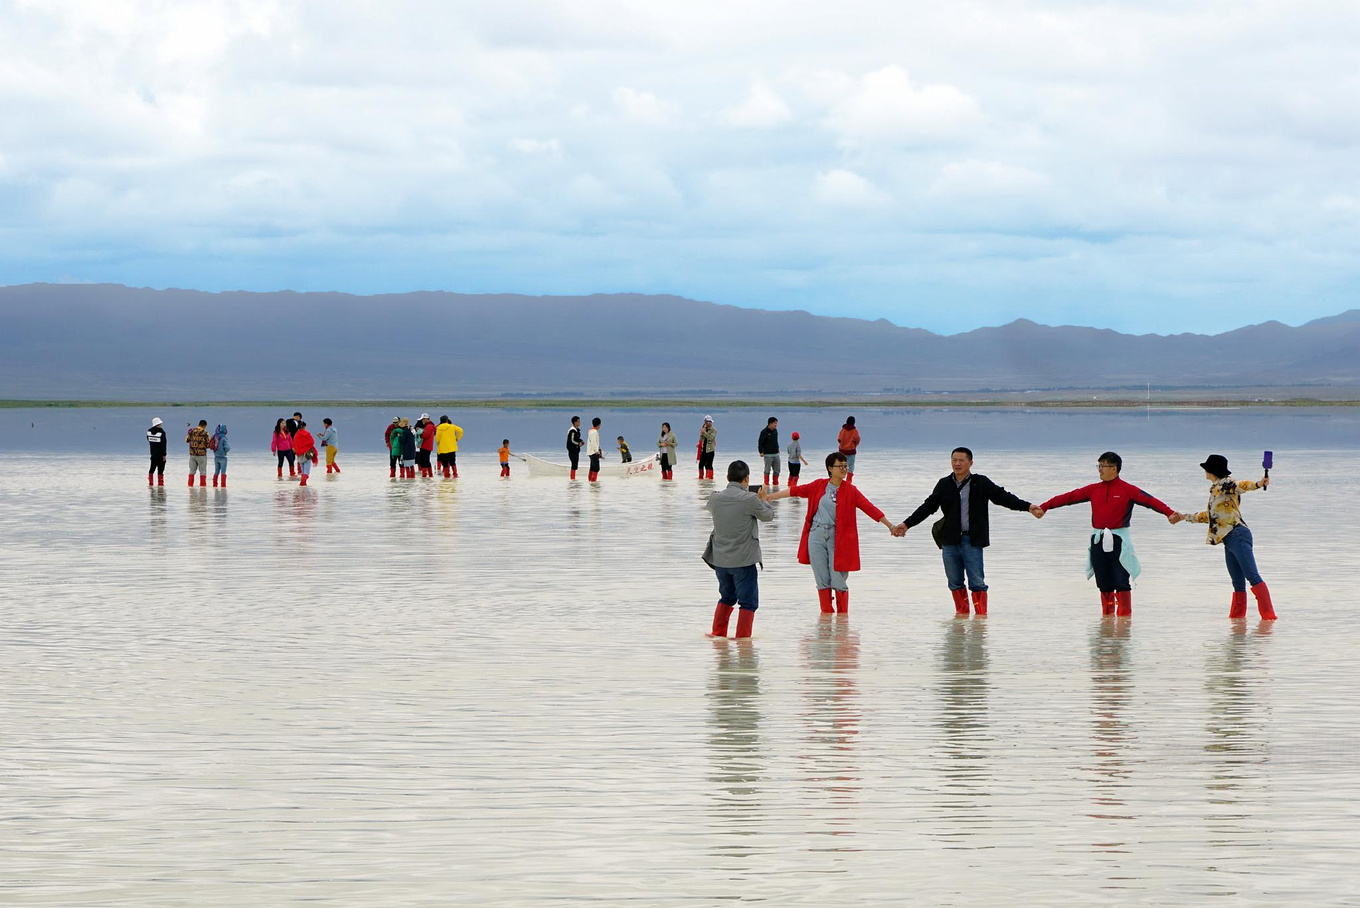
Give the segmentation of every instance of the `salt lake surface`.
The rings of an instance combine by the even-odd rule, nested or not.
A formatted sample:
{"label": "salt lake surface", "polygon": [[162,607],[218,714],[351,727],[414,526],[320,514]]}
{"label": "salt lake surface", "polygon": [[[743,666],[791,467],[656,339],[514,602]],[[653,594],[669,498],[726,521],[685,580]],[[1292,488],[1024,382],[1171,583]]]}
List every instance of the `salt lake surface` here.
{"label": "salt lake surface", "polygon": [[[954,620],[937,553],[922,526],[900,541],[865,520],[849,618],[820,617],[808,570],[794,562],[802,503],[784,501],[762,535],[766,562],[753,642],[706,640],[716,584],[698,557],[709,529],[702,499],[719,484],[697,483],[683,459],[674,484],[647,478],[595,484],[499,476],[493,451],[505,433],[552,452],[566,426],[563,412],[473,413],[459,480],[389,481],[386,459],[369,441],[391,414],[341,410],[344,473],[298,489],[246,435],[266,436],[271,414],[204,412],[234,424],[229,490],[184,488],[184,448],[173,435],[166,487],[146,489],[140,439],[148,417],[124,411],[4,411],[0,423],[0,905],[568,904],[1130,904],[1357,905],[1355,829],[1360,828],[1360,679],[1355,609],[1359,431],[1350,412],[1209,411],[1189,414],[867,413],[856,483],[898,520],[947,472],[948,448],[962,442],[978,449],[977,469],[1034,501],[1094,480],[1096,454],[1111,446],[1125,456],[1125,476],[1179,509],[1202,508],[1206,489],[1196,464],[1214,450],[1228,455],[1238,477],[1255,476],[1262,447],[1276,450],[1272,490],[1243,497],[1280,621],[1230,623],[1222,553],[1203,544],[1204,530],[1138,510],[1133,529],[1146,572],[1136,586],[1132,621],[1103,620],[1081,564],[1088,512],[1070,507],[1042,519],[993,509],[989,619]],[[721,413],[719,464],[748,453],[765,414]],[[783,434],[802,425],[811,461],[840,415],[789,413]],[[605,413],[645,451],[656,413]],[[684,448],[697,415],[672,413]]]}

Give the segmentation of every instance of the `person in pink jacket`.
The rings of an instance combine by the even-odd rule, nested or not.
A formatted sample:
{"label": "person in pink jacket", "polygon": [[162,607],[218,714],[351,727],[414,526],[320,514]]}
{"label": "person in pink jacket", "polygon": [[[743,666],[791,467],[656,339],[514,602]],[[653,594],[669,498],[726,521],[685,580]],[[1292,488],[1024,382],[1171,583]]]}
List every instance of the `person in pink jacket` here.
{"label": "person in pink jacket", "polygon": [[292,437],[287,430],[285,420],[281,418],[276,421],[271,441],[271,452],[276,454],[278,459],[278,477],[282,478],[283,463],[287,460],[290,478],[295,475],[295,456]]}

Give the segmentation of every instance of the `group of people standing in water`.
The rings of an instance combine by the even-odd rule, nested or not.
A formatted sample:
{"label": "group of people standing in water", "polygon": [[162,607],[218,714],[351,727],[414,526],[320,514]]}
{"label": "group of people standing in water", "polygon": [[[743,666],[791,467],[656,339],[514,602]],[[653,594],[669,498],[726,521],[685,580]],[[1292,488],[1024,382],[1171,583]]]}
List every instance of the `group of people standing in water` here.
{"label": "group of people standing in water", "polygon": [[1222,545],[1233,591],[1229,618],[1246,618],[1250,588],[1262,620],[1276,620],[1270,593],[1256,566],[1252,534],[1240,512],[1240,493],[1269,487],[1268,474],[1258,481],[1232,479],[1225,456],[1212,454],[1200,466],[1210,484],[1208,505],[1202,512],[1182,513],[1120,477],[1123,459],[1113,451],[1102,452],[1097,461],[1098,481],[1034,504],[1015,495],[984,475],[972,472],[973,452],[964,446],[951,451],[951,470],[912,513],[896,525],[852,483],[854,454],[843,451],[854,421],[842,428],[841,449],[825,456],[827,477],[778,490],[777,462],[771,464],[766,433],[774,431],[778,421],[771,417],[761,435],[760,452],[765,459],[764,483],[751,487],[751,468],[741,459],[728,465],[726,488],[711,495],[706,504],[714,526],[702,558],[714,571],[720,588],[710,636],[726,637],[733,612],[739,609],[735,638],[750,637],[759,600],[757,566],[762,563],[757,526],[774,518],[773,501],[796,496],[807,501],[796,560],[811,567],[821,613],[849,612],[848,576],[861,568],[856,514],[862,512],[899,538],[938,512],[930,532],[940,551],[956,617],[988,615],[988,591],[984,569],[984,550],[990,545],[989,504],[1043,518],[1051,510],[1083,503],[1090,504],[1091,528],[1087,554],[1087,578],[1095,577],[1103,617],[1128,618],[1132,615],[1131,583],[1142,572],[1129,529],[1135,505],[1151,509],[1175,524],[1184,521],[1208,525],[1207,544]]}

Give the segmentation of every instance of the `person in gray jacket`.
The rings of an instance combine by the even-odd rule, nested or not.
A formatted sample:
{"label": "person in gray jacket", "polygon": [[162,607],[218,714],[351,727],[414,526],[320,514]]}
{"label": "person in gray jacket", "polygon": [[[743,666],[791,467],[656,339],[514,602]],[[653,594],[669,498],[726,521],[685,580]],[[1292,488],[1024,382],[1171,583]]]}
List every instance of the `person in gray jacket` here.
{"label": "person in gray jacket", "polygon": [[762,560],[757,521],[771,521],[775,511],[767,501],[763,485],[755,494],[749,490],[750,468],[744,461],[738,460],[730,464],[727,471],[728,486],[708,498],[706,508],[712,515],[714,529],[702,559],[714,569],[719,585],[719,600],[716,607],[710,637],[726,637],[730,617],[736,605],[740,606],[735,638],[750,638],[754,615],[758,605],[758,579],[757,566]]}

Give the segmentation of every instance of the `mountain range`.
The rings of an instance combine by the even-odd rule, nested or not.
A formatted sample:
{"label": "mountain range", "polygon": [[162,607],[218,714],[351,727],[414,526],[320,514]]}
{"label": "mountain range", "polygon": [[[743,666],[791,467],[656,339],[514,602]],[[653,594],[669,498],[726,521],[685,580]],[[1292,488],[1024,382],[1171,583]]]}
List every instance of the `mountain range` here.
{"label": "mountain range", "polygon": [[325,293],[158,290],[111,285],[31,284],[0,288],[0,399],[179,400],[453,398],[520,396],[910,395],[1137,388],[1237,391],[1267,388],[1295,397],[1342,398],[1360,389],[1360,308],[1295,327],[1272,321],[1215,334],[1133,335],[1085,327],[1051,327],[1023,320],[948,336],[888,322],[753,309],[658,295],[535,296],[430,292],[367,296]]}

